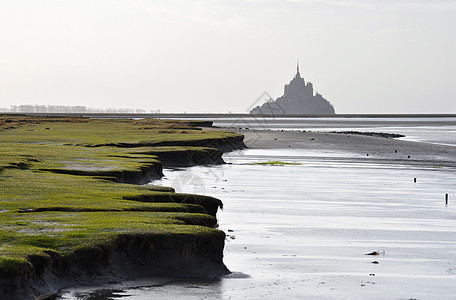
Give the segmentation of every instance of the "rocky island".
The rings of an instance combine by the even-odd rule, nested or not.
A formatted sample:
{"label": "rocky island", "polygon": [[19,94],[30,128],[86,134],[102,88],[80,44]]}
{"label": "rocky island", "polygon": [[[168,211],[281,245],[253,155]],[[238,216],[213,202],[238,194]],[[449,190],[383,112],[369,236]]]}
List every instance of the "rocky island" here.
{"label": "rocky island", "polygon": [[274,116],[289,115],[303,115],[307,114],[318,115],[334,115],[335,113],[334,107],[324,98],[318,92],[314,94],[313,86],[311,82],[305,82],[304,78],[301,77],[298,63],[297,68],[297,72],[294,78],[290,82],[284,86],[284,95],[278,98],[274,101],[272,99],[260,106],[252,108],[249,114]]}

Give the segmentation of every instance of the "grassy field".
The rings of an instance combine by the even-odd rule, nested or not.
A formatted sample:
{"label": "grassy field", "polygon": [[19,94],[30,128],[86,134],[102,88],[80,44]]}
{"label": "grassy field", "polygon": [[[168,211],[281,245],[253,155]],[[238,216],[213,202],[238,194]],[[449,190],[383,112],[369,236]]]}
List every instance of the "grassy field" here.
{"label": "grassy field", "polygon": [[215,215],[217,208],[222,205],[220,200],[209,197],[173,193],[173,189],[138,185],[134,184],[153,176],[161,176],[161,162],[159,158],[162,154],[198,153],[202,155],[218,151],[205,146],[205,141],[224,140],[239,136],[233,133],[201,129],[196,127],[197,123],[163,120],[92,120],[80,118],[41,118],[18,116],[0,116],[0,272],[11,272],[20,267],[31,263],[30,257],[38,255],[46,257],[53,253],[66,257],[80,248],[108,245],[124,234],[197,235],[212,235],[219,238],[223,233],[213,228],[216,223]]}

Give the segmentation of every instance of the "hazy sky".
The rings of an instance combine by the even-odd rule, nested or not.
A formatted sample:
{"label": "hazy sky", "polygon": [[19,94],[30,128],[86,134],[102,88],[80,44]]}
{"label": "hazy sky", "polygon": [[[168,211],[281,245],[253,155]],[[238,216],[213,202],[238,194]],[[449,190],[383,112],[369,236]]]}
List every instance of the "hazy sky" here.
{"label": "hazy sky", "polygon": [[312,81],[314,88],[333,104],[337,113],[456,113],[456,0],[345,0],[238,0],[216,1],[168,0],[164,1],[118,0],[0,0],[0,107],[23,104],[48,104],[81,105],[93,107],[126,107],[169,112],[245,112],[265,90],[275,99],[283,94],[283,87],[295,74],[296,62],[299,58],[301,73],[307,81]]}

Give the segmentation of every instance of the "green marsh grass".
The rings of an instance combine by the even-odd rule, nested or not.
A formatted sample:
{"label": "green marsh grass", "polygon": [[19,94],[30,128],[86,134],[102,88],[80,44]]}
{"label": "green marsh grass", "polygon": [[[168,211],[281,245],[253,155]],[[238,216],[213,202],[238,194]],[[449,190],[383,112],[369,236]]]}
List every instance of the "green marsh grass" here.
{"label": "green marsh grass", "polygon": [[262,165],[277,166],[294,165],[300,165],[300,163],[295,163],[279,161],[266,161],[268,162],[263,162],[251,163],[251,165]]}
{"label": "green marsh grass", "polygon": [[161,170],[159,156],[165,153],[181,153],[187,151],[218,151],[207,147],[191,146],[192,143],[201,144],[205,141],[237,137],[235,133],[207,130],[195,127],[198,123],[167,120],[94,120],[79,118],[40,118],[20,116],[0,116],[0,269],[11,270],[25,264],[32,255],[48,256],[51,250],[65,256],[82,247],[95,247],[111,243],[122,234],[193,235],[207,235],[220,238],[223,233],[213,228],[216,224],[215,213],[209,214],[206,208],[221,207],[221,202],[215,198],[174,193],[172,188],[136,185],[116,182],[126,174],[144,175],[146,171]]}

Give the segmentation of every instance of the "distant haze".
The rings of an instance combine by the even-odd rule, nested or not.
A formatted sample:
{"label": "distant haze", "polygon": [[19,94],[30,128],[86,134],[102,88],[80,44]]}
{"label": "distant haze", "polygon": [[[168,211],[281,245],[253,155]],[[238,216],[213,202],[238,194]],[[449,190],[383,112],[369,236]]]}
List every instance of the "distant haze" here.
{"label": "distant haze", "polygon": [[86,0],[71,1],[59,0],[0,0],[0,109],[22,104],[79,105],[90,107],[121,107],[170,112],[246,112],[264,91],[276,98],[283,94],[283,85],[293,79],[299,58],[301,74],[306,81],[312,81],[314,88],[334,105],[337,113],[456,113],[456,1],[434,0],[406,0],[278,0],[182,1]]}

